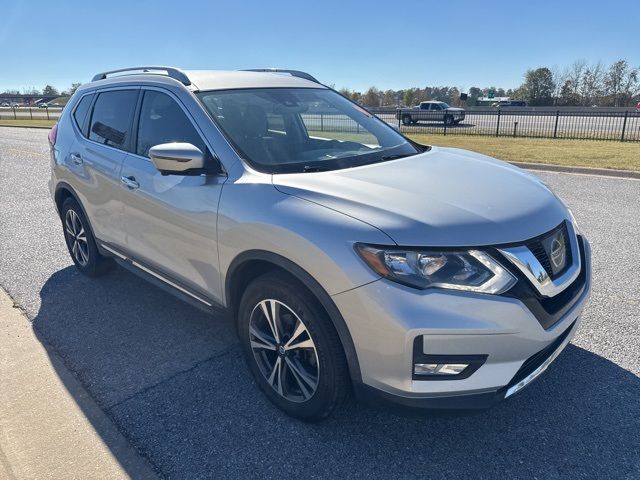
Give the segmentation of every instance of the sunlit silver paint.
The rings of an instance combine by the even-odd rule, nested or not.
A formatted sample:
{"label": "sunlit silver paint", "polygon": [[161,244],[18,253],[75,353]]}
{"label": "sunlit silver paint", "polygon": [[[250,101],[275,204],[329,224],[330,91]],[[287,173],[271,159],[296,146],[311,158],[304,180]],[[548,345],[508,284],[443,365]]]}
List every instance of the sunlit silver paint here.
{"label": "sunlit silver paint", "polygon": [[[98,241],[142,264],[160,277],[173,279],[197,297],[226,305],[225,281],[232,261],[245,252],[256,249],[281,255],[311,275],[330,296],[346,322],[357,353],[362,379],[367,384],[396,395],[414,397],[471,393],[494,390],[508,383],[527,357],[548,345],[579,316],[589,293],[589,287],[579,302],[552,329],[544,330],[521,301],[500,296],[439,290],[416,290],[380,278],[355,254],[353,243],[430,247],[473,247],[521,242],[546,232],[571,217],[562,203],[535,177],[512,166],[472,152],[436,147],[422,154],[384,163],[330,172],[278,175],[255,172],[232,148],[194,95],[195,90],[238,87],[293,87],[322,88],[312,82],[284,75],[242,72],[187,72],[193,82],[188,88],[173,79],[157,75],[124,76],[93,82],[80,88],[61,117],[52,162],[51,192],[64,183],[72,188],[86,212]],[[145,88],[165,91],[177,100],[223,167],[218,176],[161,176],[148,158],[126,153],[82,138],[69,113],[83,93],[112,88]],[[489,354],[488,362],[466,380],[417,382],[411,379],[411,350],[415,336],[424,334],[426,354]],[[133,189],[121,181],[134,176],[139,186]]]}

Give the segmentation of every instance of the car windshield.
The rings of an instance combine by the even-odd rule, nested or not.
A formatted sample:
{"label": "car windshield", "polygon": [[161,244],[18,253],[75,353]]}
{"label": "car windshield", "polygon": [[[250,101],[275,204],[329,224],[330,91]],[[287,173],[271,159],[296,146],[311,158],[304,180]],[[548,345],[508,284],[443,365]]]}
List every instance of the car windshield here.
{"label": "car windshield", "polygon": [[421,151],[384,122],[330,89],[288,88],[267,88],[208,91],[199,93],[198,97],[240,155],[259,171],[273,173],[312,172],[354,167],[414,155]]}

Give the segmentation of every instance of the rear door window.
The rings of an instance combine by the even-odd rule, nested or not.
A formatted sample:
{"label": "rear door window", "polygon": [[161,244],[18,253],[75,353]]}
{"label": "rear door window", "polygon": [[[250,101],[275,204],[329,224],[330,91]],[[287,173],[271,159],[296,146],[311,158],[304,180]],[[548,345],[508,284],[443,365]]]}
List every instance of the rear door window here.
{"label": "rear door window", "polygon": [[88,138],[99,143],[127,151],[131,136],[130,132],[131,124],[138,96],[138,90],[117,90],[99,93],[96,100],[91,118],[91,125]]}
{"label": "rear door window", "polygon": [[189,143],[197,147],[207,156],[208,150],[204,142],[189,118],[175,100],[168,95],[154,90],[149,90],[144,93],[139,120],[135,153],[142,156],[148,157],[150,148],[157,145],[166,143],[179,142]]}

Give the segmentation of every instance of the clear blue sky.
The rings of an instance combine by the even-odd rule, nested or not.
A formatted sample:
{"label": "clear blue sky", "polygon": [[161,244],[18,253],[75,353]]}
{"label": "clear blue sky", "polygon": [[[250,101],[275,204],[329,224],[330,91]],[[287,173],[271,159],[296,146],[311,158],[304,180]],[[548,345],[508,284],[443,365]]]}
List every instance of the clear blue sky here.
{"label": "clear blue sky", "polygon": [[562,66],[579,59],[609,63],[621,57],[640,67],[640,0],[603,1],[599,0],[473,1],[419,0],[385,1],[363,0],[283,1],[271,0],[167,1],[109,0],[101,2],[83,1],[2,0],[0,15],[0,89],[34,87],[41,89],[47,83],[64,89],[74,82],[86,82],[98,71],[125,66],[145,64],[175,65],[187,69],[232,69],[275,66],[309,71],[323,82],[362,90],[371,85],[384,89],[431,85],[516,87],[527,67]]}

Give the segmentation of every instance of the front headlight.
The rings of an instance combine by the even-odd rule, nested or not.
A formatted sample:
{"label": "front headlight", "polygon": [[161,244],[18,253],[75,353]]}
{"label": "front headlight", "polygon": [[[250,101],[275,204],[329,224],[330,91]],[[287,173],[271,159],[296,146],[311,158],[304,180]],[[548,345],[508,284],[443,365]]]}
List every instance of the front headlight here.
{"label": "front headlight", "polygon": [[441,250],[420,250],[396,248],[384,248],[363,244],[356,244],[355,248],[359,255],[375,272],[388,279],[419,289],[434,288],[442,288],[492,294],[499,294],[505,292],[515,284],[516,278],[496,260],[485,252],[478,250],[455,251]]}

